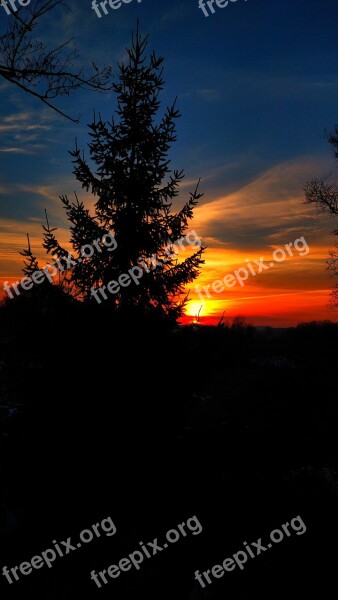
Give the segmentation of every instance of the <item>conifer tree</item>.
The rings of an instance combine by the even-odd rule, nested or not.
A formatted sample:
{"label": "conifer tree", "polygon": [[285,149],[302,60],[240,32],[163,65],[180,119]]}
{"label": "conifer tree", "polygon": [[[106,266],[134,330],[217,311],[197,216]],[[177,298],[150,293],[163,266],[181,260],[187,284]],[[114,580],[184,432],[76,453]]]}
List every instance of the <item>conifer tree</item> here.
{"label": "conifer tree", "polygon": [[[61,197],[69,221],[75,263],[69,271],[69,280],[85,301],[94,301],[93,292],[138,265],[144,272],[136,284],[134,280],[114,294],[108,293],[106,301],[118,309],[136,307],[145,313],[152,310],[177,319],[182,312],[185,288],[199,273],[204,247],[195,248],[184,261],[178,255],[172,244],[189,231],[189,222],[193,215],[193,209],[202,195],[198,191],[198,184],[179,212],[172,212],[172,201],[177,197],[180,183],[184,176],[183,171],[171,170],[168,151],[172,142],[176,141],[175,121],[180,115],[175,102],[166,109],[162,117],[158,117],[160,106],[159,94],[163,88],[162,68],[163,58],[157,58],[154,53],[146,56],[148,37],[141,37],[137,26],[128,55],[127,64],[119,64],[119,78],[113,85],[118,107],[109,123],[96,116],[90,126],[89,161],[77,146],[70,152],[75,166],[73,172],[84,189],[96,197],[94,216],[76,196],[72,203],[66,195]],[[45,226],[44,247],[61,261],[69,254],[59,244],[53,229]],[[113,251],[102,242],[106,235],[113,235],[117,246]],[[95,251],[90,257],[88,247],[94,240],[98,240]]]}

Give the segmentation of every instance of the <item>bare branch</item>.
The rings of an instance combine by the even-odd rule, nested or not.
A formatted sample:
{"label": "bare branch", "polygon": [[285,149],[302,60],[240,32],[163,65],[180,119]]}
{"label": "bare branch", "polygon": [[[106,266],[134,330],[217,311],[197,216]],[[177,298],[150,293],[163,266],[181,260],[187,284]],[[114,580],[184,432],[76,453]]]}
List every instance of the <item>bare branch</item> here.
{"label": "bare branch", "polygon": [[58,108],[53,101],[56,98],[66,95],[77,89],[86,89],[100,92],[112,90],[112,78],[111,67],[98,68],[93,62],[91,71],[88,75],[84,70],[76,65],[78,54],[76,49],[71,49],[72,39],[65,41],[55,48],[49,49],[44,42],[33,36],[33,30],[40,23],[40,19],[47,13],[61,5],[66,6],[62,0],[35,0],[28,6],[19,8],[16,12],[11,8],[12,15],[8,17],[8,26],[6,32],[0,36],[0,77],[13,84],[35,97],[61,115],[78,124],[79,119],[68,115]]}
{"label": "bare branch", "polygon": [[304,188],[305,194],[305,204],[315,204],[317,207],[319,212],[325,212],[335,216],[338,216],[338,189],[336,183],[327,183],[329,176],[321,179],[314,179],[308,182]]}
{"label": "bare branch", "polygon": [[[338,217],[338,187],[337,183],[327,183],[330,175],[323,178],[313,179],[307,183],[304,189],[305,195],[305,204],[315,204],[319,213],[326,213],[334,217]],[[327,262],[328,268],[332,276],[338,277],[338,245],[336,245],[334,250],[331,250]],[[328,142],[333,146],[335,158],[338,159],[338,126],[336,126],[334,133],[325,132]],[[336,283],[332,291],[330,304],[332,308],[338,308],[338,284]],[[333,235],[338,235],[338,229],[334,229],[332,232]]]}

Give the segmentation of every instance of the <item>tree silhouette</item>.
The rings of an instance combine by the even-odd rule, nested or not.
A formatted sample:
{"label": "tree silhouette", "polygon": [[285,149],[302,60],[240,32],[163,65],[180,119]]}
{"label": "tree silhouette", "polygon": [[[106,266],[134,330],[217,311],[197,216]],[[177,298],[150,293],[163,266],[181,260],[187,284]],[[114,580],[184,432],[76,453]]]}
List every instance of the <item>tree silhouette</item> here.
{"label": "tree silhouette", "polygon": [[[326,213],[334,217],[338,217],[338,188],[337,183],[330,181],[330,175],[323,178],[316,178],[309,181],[304,188],[305,194],[305,204],[315,204],[320,212]],[[338,244],[336,244],[334,250],[329,252],[328,267],[334,277],[338,277]],[[334,133],[329,133],[325,136],[334,149],[334,155],[338,162],[338,124]],[[335,283],[331,295],[331,304],[332,308],[338,307],[338,283]],[[331,232],[335,235],[338,235],[338,229],[335,229]]]}
{"label": "tree silhouette", "polygon": [[[172,142],[176,141],[175,121],[180,115],[175,102],[156,120],[160,106],[159,93],[163,89],[162,68],[163,57],[157,58],[153,52],[147,60],[146,52],[148,37],[140,36],[137,25],[137,33],[132,35],[131,48],[127,48],[128,63],[119,65],[119,80],[112,85],[117,97],[117,121],[113,116],[111,122],[104,122],[99,115],[89,126],[91,140],[89,144],[90,159],[97,167],[93,170],[78,147],[70,153],[75,164],[74,173],[85,189],[97,197],[94,217],[77,197],[72,203],[67,196],[61,196],[71,228],[71,243],[75,252],[76,262],[69,271],[68,279],[86,302],[92,300],[96,288],[120,281],[119,291],[107,295],[107,302],[119,309],[139,308],[143,312],[151,311],[177,319],[183,310],[185,286],[198,275],[204,249],[199,242],[195,252],[183,260],[179,260],[174,242],[182,239],[193,213],[193,209],[202,194],[198,193],[198,184],[180,211],[175,213],[171,209],[173,200],[177,196],[180,182],[184,176],[183,171],[171,171],[168,151]],[[59,245],[53,229],[46,225],[44,239],[45,249],[62,261],[69,254]],[[138,280],[121,282],[121,277],[132,269],[137,270]],[[108,240],[113,234],[117,247],[113,250]],[[95,253],[87,249],[97,240]]]}
{"label": "tree silhouette", "polygon": [[6,31],[0,35],[0,76],[36,98],[63,116],[74,122],[78,122],[79,118],[73,118],[65,113],[55,105],[54,100],[60,96],[69,95],[71,91],[79,88],[97,91],[111,90],[111,67],[105,67],[101,69],[92,62],[92,72],[87,74],[83,69],[76,66],[77,53],[76,49],[69,50],[71,40],[66,41],[55,48],[49,48],[42,42],[31,34],[45,15],[60,5],[65,5],[64,0],[33,0],[27,7],[18,6],[16,12],[7,2],[0,7],[10,14]]}

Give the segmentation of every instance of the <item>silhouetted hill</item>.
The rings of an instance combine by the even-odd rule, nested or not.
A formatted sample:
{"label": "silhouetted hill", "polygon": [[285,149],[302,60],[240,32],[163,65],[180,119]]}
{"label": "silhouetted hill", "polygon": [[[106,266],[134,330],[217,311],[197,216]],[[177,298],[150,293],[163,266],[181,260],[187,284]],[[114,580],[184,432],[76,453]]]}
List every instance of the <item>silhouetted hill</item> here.
{"label": "silhouetted hill", "polygon": [[[337,426],[338,409],[336,388],[338,325],[331,323],[311,323],[288,329],[254,328],[242,322],[218,327],[168,326],[155,317],[144,320],[137,313],[115,316],[107,311],[57,299],[55,305],[13,304],[0,308],[0,371],[1,379],[0,452],[1,497],[0,536],[6,542],[0,553],[1,564],[16,565],[48,547],[53,539],[65,539],[111,513],[123,534],[123,542],[96,544],[52,569],[42,571],[5,591],[45,600],[53,587],[55,597],[69,598],[88,589],[90,569],[111,564],[128,549],[133,550],[144,537],[151,539],[195,513],[204,525],[204,533],[189,545],[172,548],[170,553],[136,574],[97,590],[104,599],[114,594],[130,600],[145,590],[148,599],[236,598],[265,597],[284,598],[293,580],[294,593],[320,592],[320,578],[335,572],[330,547],[338,533],[336,507],[338,485]],[[197,585],[192,574],[198,568],[205,570],[241,547],[243,539],[256,539],[299,513],[309,528],[304,537],[274,549],[273,553],[245,570],[209,586],[207,595]]]}

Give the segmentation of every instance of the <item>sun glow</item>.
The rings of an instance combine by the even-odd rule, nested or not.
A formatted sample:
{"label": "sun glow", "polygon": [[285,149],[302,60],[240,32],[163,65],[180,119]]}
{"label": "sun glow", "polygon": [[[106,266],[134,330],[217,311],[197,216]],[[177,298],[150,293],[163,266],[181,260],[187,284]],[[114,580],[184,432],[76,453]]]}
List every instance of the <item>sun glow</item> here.
{"label": "sun glow", "polygon": [[185,310],[185,314],[188,316],[197,316],[199,312],[199,311],[203,312],[203,302],[199,301],[192,300],[188,302]]}
{"label": "sun glow", "polygon": [[197,322],[199,316],[205,315],[205,307],[202,302],[193,300],[192,300],[188,302],[185,310],[185,314],[188,316],[194,317],[194,322]]}

